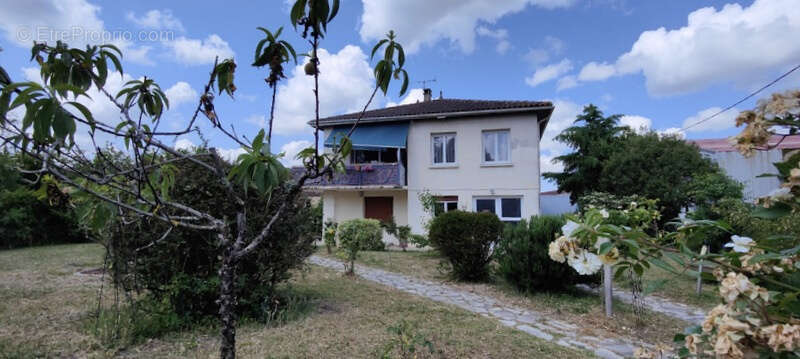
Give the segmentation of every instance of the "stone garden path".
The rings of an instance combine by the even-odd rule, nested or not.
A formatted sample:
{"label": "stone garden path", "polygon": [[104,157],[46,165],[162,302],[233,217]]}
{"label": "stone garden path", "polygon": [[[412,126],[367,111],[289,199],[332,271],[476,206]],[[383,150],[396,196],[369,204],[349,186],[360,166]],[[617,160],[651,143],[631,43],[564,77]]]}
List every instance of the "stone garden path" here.
{"label": "stone garden path", "polygon": [[[578,334],[580,326],[549,318],[541,313],[511,306],[503,305],[493,298],[474,294],[445,285],[364,266],[356,265],[355,271],[360,277],[409,293],[424,297],[435,301],[453,305],[498,321],[505,326],[517,329],[544,340],[550,341],[565,347],[587,350],[602,358],[620,358],[633,356],[635,348],[642,347],[652,348],[652,345],[630,338],[601,338]],[[310,263],[340,271],[344,269],[343,262],[314,255],[309,258]]]}
{"label": "stone garden path", "polygon": [[[677,318],[695,324],[701,324],[705,317],[705,311],[699,308],[684,304],[675,302],[662,298],[650,295],[643,299],[644,307],[651,311],[660,313],[672,317]],[[618,299],[625,303],[632,304],[634,299],[631,292],[621,291],[615,288],[613,294],[614,298]],[[584,291],[599,294],[598,289],[593,289],[586,285],[576,285],[576,287]]]}

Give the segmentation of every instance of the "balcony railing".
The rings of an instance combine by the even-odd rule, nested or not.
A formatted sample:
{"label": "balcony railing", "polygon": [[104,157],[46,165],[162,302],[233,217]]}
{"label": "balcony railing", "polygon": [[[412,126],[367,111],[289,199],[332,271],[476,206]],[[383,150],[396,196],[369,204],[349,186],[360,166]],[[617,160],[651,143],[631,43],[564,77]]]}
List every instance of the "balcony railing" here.
{"label": "balcony railing", "polygon": [[[357,165],[347,166],[345,173],[336,173],[331,180],[325,177],[319,178],[306,182],[306,186],[315,186],[319,187],[334,186],[403,186],[405,183],[405,175],[400,165],[396,164],[373,164],[369,165]],[[293,178],[299,178],[305,169],[296,167],[292,169]]]}

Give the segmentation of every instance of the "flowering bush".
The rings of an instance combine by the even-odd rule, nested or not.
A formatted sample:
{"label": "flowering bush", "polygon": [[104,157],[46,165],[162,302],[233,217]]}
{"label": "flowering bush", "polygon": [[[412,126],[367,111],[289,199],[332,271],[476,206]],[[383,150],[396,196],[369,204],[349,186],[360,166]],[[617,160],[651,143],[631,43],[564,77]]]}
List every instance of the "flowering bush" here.
{"label": "flowering bush", "polygon": [[587,275],[598,273],[603,264],[617,265],[617,275],[631,269],[640,276],[651,264],[645,259],[656,255],[657,248],[643,247],[640,242],[653,241],[648,232],[660,217],[653,200],[644,200],[643,203],[632,202],[626,207],[611,209],[592,207],[585,208],[584,214],[579,217],[571,217],[561,229],[562,235],[549,244],[548,253],[551,259],[562,263],[566,262],[580,274]]}
{"label": "flowering bush", "polygon": [[[580,273],[592,273],[600,269],[602,263],[616,264],[618,273],[630,269],[639,274],[652,264],[674,272],[673,266],[683,270],[693,261],[703,261],[715,268],[712,277],[719,281],[720,304],[708,313],[702,325],[688,329],[686,333],[675,337],[683,346],[677,353],[682,357],[750,358],[787,358],[800,356],[800,239],[797,234],[767,236],[756,240],[733,232],[725,222],[685,219],[678,223],[677,230],[669,234],[647,232],[644,228],[646,220],[658,218],[632,203],[626,214],[637,219],[623,225],[609,223],[612,216],[609,210],[594,208],[562,227],[563,235],[550,244],[549,256],[556,261],[568,263]],[[782,136],[800,133],[800,91],[789,91],[759,102],[755,110],[742,112],[737,119],[737,126],[746,125],[745,130],[730,140],[743,155],[750,156],[757,150],[774,148],[776,131],[787,131]],[[782,187],[756,202],[761,206],[750,214],[755,217],[773,219],[800,214],[800,149],[785,154],[782,161],[775,164]],[[726,231],[733,235],[722,253],[693,251],[688,244],[708,235],[710,229]],[[637,356],[652,357],[646,350],[638,350]]]}

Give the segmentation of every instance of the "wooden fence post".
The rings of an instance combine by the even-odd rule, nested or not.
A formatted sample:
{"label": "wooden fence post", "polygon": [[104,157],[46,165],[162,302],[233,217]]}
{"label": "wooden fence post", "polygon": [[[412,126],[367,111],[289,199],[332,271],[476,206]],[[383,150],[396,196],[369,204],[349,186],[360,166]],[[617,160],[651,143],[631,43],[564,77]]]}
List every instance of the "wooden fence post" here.
{"label": "wooden fence post", "polygon": [[603,266],[604,297],[605,313],[607,317],[612,317],[613,313],[612,308],[612,300],[613,296],[612,289],[612,269],[611,265],[605,264]]}
{"label": "wooden fence post", "polygon": [[[702,278],[703,266],[703,262],[704,261],[700,260],[698,266],[698,275],[696,285],[696,293],[699,297],[702,293]],[[701,249],[701,255],[705,255],[707,252],[707,246],[703,245]]]}

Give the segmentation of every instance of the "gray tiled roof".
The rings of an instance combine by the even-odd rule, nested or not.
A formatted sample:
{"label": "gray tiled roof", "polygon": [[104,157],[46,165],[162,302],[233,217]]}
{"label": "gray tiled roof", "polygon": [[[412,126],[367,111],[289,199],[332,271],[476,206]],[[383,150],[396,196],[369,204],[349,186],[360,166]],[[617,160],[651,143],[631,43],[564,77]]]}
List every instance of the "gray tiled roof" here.
{"label": "gray tiled roof", "polygon": [[[450,99],[436,99],[429,101],[365,111],[362,121],[369,122],[398,121],[412,119],[437,118],[449,115],[466,116],[484,113],[540,112],[540,119],[548,119],[553,110],[552,102],[545,101],[504,101],[482,100]],[[360,116],[359,112],[320,118],[320,127],[351,123]],[[313,127],[313,120],[309,122]]]}

